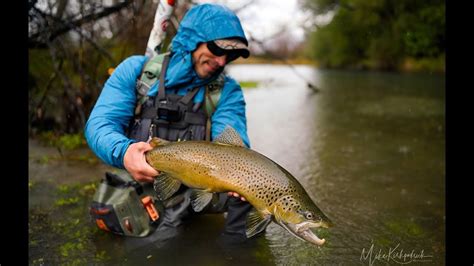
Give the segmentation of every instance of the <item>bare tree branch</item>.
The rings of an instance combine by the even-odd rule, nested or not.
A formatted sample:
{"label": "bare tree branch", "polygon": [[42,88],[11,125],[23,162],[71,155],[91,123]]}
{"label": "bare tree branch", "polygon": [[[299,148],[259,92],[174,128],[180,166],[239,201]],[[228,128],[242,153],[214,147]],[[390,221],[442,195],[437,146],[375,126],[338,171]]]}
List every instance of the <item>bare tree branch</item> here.
{"label": "bare tree branch", "polygon": [[[68,103],[72,105],[76,113],[79,115],[80,123],[79,128],[83,128],[86,120],[84,111],[79,105],[76,99],[72,94],[71,96],[71,91],[73,91],[73,85],[71,81],[67,75],[65,75],[65,73],[59,69],[57,64],[53,64],[55,73],[61,78],[62,82],[63,82],[64,88],[63,92],[66,97],[68,101],[63,103],[66,107]],[[52,58],[53,62],[57,62],[56,49],[52,44],[53,43],[48,42],[47,44],[49,47],[49,51]],[[61,42],[62,41],[59,41],[63,49],[64,51],[64,47]]]}
{"label": "bare tree branch", "polygon": [[[47,96],[50,89],[51,88],[54,81],[58,77],[57,72],[53,72],[51,75],[49,80],[45,87],[45,88],[41,94],[43,94],[42,95],[39,101],[34,110],[35,111],[31,113],[30,121],[33,120],[33,117],[37,110],[41,109],[42,108]],[[57,67],[54,68],[57,69],[60,71],[61,71],[63,64],[64,60],[62,58],[59,62]]]}
{"label": "bare tree branch", "polygon": [[[61,22],[58,28],[49,34],[48,41],[52,41],[59,36],[69,31],[74,28],[78,27],[89,22],[94,21],[101,18],[117,12],[128,6],[133,3],[133,0],[125,0],[125,1],[116,5],[104,8],[98,12],[86,15],[74,21],[68,22],[62,21],[61,19],[54,16],[46,13],[33,6],[34,11],[40,14],[45,18],[49,18],[57,22]],[[31,44],[38,43],[43,43],[38,40],[44,32],[49,29],[45,29],[33,34],[29,37],[29,41]]]}
{"label": "bare tree branch", "polygon": [[69,1],[67,0],[59,0],[58,9],[57,7],[56,17],[60,19],[63,17],[64,11],[65,11]]}
{"label": "bare tree branch", "polygon": [[108,51],[108,50],[104,48],[98,44],[91,38],[87,36],[79,29],[74,29],[77,33],[87,41],[98,51],[103,55],[110,61],[112,65],[116,65],[116,61]]}

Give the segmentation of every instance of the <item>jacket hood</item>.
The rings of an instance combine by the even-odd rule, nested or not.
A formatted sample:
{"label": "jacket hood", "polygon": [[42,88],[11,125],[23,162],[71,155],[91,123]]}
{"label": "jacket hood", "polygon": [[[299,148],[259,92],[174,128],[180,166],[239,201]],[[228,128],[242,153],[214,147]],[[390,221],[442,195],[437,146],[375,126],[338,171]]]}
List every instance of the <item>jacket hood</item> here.
{"label": "jacket hood", "polygon": [[248,43],[241,25],[240,21],[233,11],[224,6],[217,4],[203,4],[192,7],[186,14],[182,20],[178,31],[171,44],[171,56],[169,65],[165,79],[165,86],[168,88],[179,85],[183,86],[187,88],[201,86],[217,78],[221,71],[206,79],[199,78],[193,67],[192,56],[192,52],[197,48],[200,43],[225,38],[240,38],[246,45]]}

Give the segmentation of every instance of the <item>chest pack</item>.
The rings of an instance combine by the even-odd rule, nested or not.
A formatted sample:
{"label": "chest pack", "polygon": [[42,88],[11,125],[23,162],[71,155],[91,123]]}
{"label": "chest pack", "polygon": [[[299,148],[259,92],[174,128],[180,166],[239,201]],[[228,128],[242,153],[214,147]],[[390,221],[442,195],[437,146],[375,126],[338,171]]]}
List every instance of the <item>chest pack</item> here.
{"label": "chest pack", "polygon": [[[172,91],[165,89],[164,83],[165,79],[164,77],[169,61],[169,53],[158,55],[150,59],[145,65],[136,86],[137,96],[137,104],[135,110],[135,117],[129,127],[128,136],[139,141],[146,141],[153,137],[157,137],[172,141],[197,140],[210,140],[211,117],[216,108],[225,80],[224,74],[220,74],[217,79],[205,86],[205,96],[203,102],[194,102],[193,100],[199,91],[199,87],[192,88],[184,95],[177,95],[178,90]],[[159,79],[158,95],[150,98],[147,94],[149,90]]]}
{"label": "chest pack", "polygon": [[[192,140],[210,140],[211,117],[219,100],[225,77],[222,73],[216,80],[205,86],[205,99],[203,103],[194,103],[193,99],[200,89],[194,88],[184,95],[177,95],[177,93],[165,93],[164,76],[169,60],[169,53],[153,56],[145,65],[136,85],[137,95],[137,101],[134,118],[131,122],[127,132],[128,137],[140,141],[145,141],[155,136],[171,141]],[[100,229],[120,235],[143,237],[148,235],[155,231],[161,221],[160,216],[165,207],[174,207],[173,201],[163,203],[158,199],[152,183],[137,183],[126,170],[119,170],[114,173],[107,172],[96,190],[90,209],[90,215]],[[160,82],[157,96],[151,97],[146,95],[153,84],[158,81],[158,76]]]}

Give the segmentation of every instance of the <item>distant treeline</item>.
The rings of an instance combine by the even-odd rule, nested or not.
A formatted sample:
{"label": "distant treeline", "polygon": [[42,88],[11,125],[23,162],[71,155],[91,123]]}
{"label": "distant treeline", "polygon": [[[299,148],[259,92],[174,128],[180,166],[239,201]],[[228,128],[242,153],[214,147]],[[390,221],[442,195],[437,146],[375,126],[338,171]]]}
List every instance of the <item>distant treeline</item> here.
{"label": "distant treeline", "polygon": [[444,72],[445,56],[445,1],[435,0],[304,0],[304,7],[316,16],[320,15],[333,16],[331,21],[327,25],[317,21],[315,26],[309,34],[308,49],[310,56],[318,62],[321,67],[391,70],[423,70]]}

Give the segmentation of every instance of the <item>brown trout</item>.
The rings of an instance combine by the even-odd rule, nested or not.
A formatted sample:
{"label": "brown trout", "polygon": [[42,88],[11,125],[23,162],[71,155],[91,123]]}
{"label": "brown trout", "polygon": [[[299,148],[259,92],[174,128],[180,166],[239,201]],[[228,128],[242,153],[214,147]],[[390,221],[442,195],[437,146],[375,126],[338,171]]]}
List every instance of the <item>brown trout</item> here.
{"label": "brown trout", "polygon": [[308,195],[300,183],[286,170],[272,160],[257,152],[246,147],[237,132],[232,127],[227,127],[221,135],[212,142],[198,141],[169,142],[155,137],[151,142],[154,148],[146,153],[146,162],[162,173],[155,179],[155,186],[161,200],[165,200],[171,197],[179,188],[183,184],[196,190],[191,195],[191,203],[194,210],[198,212],[204,209],[211,201],[213,192],[236,192],[245,198],[254,208],[249,214],[247,220],[247,238],[263,231],[272,219],[298,238],[317,245],[323,245],[326,239],[321,239],[310,229],[319,227],[328,228],[331,222],[315,204]]}

